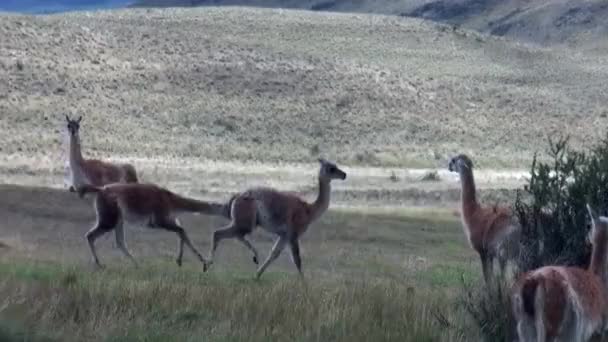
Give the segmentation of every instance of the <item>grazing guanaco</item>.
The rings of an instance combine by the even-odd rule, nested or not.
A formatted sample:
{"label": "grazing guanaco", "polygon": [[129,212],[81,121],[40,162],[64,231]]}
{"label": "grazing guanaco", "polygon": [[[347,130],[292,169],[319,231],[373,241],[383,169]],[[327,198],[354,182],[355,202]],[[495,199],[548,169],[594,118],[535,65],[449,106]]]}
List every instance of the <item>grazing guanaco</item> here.
{"label": "grazing guanaco", "polygon": [[69,146],[68,150],[69,160],[69,174],[70,182],[69,191],[72,192],[76,191],[78,187],[87,184],[98,186],[114,183],[138,183],[138,178],[135,169],[131,164],[114,164],[95,159],[84,159],[81,150],[81,143],[79,133],[82,116],[75,120],[70,119],[66,114],[67,126],[69,134]]}
{"label": "grazing guanaco", "polygon": [[[461,218],[465,234],[471,246],[480,255],[484,280],[489,285],[496,279],[494,271],[494,262],[498,262],[500,277],[512,281],[518,269],[517,259],[520,251],[520,237],[521,229],[518,222],[509,209],[496,206],[488,207],[482,207],[477,199],[475,183],[473,173],[473,164],[470,158],[462,153],[449,161],[448,170],[459,174],[461,183]],[[509,265],[511,268],[511,275],[507,274]]]}
{"label": "grazing guanaco", "polygon": [[556,341],[581,342],[590,340],[593,335],[605,329],[606,318],[608,314],[607,305],[608,286],[607,268],[608,218],[599,215],[587,204],[587,209],[591,218],[592,226],[590,233],[590,240],[593,249],[590,263],[587,269],[575,267],[555,266],[546,266],[523,274],[513,286],[511,298],[514,316],[517,323],[517,331],[520,342],[535,341],[533,342]]}
{"label": "grazing guanaco", "polygon": [[253,252],[253,262],[258,265],[258,253],[255,247],[245,238],[256,226],[260,226],[264,229],[278,236],[267,258],[261,266],[257,269],[256,278],[260,277],[265,270],[280,254],[287,244],[290,248],[292,259],[300,275],[302,275],[302,269],[299,244],[299,239],[313,221],[317,220],[328,208],[330,203],[331,181],[335,179],[345,180],[347,175],[334,164],[323,159],[319,159],[320,167],[318,178],[318,197],[313,203],[309,203],[295,195],[270,188],[253,188],[233,196],[227,205],[230,209],[231,224],[214,232],[212,239],[212,247],[209,259],[210,264],[213,260],[214,254],[221,240],[231,238],[237,239]]}
{"label": "grazing guanaco", "polygon": [[96,193],[95,206],[97,221],[94,227],[87,232],[86,236],[94,262],[98,266],[102,266],[97,255],[95,247],[95,240],[107,232],[114,230],[117,245],[124,255],[133,261],[137,265],[134,258],[127,249],[124,234],[123,222],[142,224],[150,228],[159,228],[176,233],[179,238],[178,252],[176,261],[178,266],[182,266],[182,261],[184,244],[188,246],[203,264],[204,271],[208,265],[206,260],[192,244],[185,230],[181,227],[177,217],[180,213],[189,212],[195,212],[213,215],[224,215],[225,205],[213,203],[187,198],[176,194],[166,189],[153,184],[129,183],[114,183],[101,187],[85,184],[77,189],[80,197],[87,193]]}

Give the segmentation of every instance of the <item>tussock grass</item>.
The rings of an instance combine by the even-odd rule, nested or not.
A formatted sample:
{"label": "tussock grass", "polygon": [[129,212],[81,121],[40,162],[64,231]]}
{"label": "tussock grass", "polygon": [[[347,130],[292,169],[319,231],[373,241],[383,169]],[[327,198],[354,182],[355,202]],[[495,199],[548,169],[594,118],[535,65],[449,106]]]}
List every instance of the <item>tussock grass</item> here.
{"label": "tussock grass", "polygon": [[[0,265],[0,290],[1,302],[0,320],[9,319],[28,323],[31,330],[62,341],[100,340],[109,341],[255,341],[463,341],[460,331],[445,328],[437,317],[457,318],[445,304],[448,297],[416,289],[401,282],[368,278],[302,282],[294,277],[271,277],[257,281],[238,274],[200,274],[195,276],[184,273],[170,273],[166,275],[157,268],[148,265],[136,271],[118,269],[93,272],[79,268],[43,263],[20,262]],[[16,341],[19,335],[14,331],[0,332],[10,335]]]}

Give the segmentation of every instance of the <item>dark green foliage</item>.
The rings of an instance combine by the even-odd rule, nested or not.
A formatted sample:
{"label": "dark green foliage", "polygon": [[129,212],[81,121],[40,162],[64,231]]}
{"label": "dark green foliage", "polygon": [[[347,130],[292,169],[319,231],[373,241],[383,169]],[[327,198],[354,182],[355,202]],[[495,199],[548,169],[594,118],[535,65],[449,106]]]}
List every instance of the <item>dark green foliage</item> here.
{"label": "dark green foliage", "polygon": [[[591,247],[587,239],[590,221],[585,204],[589,203],[602,214],[606,214],[608,207],[608,137],[586,152],[572,150],[569,146],[568,138],[561,138],[556,141],[549,140],[549,161],[543,162],[534,157],[531,168],[531,176],[523,191],[519,190],[515,203],[515,211],[522,226],[522,236],[523,252],[519,264],[521,271],[526,271],[546,265],[572,265],[586,267],[590,258]],[[512,341],[515,331],[508,289],[502,288],[490,291],[484,286],[472,290],[470,285],[465,287],[461,302],[465,310],[480,330],[481,335],[488,341]]]}
{"label": "dark green foliage", "polygon": [[483,284],[476,285],[468,284],[463,280],[463,294],[460,299],[459,304],[464,311],[470,316],[473,322],[479,330],[480,335],[484,341],[503,342],[509,342],[514,340],[516,333],[516,324],[513,317],[510,303],[509,290],[506,286],[500,286],[492,291],[488,291],[487,287]]}
{"label": "dark green foliage", "polygon": [[589,260],[591,249],[587,239],[589,220],[585,206],[588,202],[604,214],[608,208],[608,139],[604,139],[587,153],[570,149],[568,143],[568,138],[561,138],[556,141],[550,141],[549,156],[553,159],[549,162],[539,162],[535,156],[531,170],[531,177],[523,192],[518,193],[515,208],[523,230],[522,242],[527,252],[522,261],[522,269],[527,270],[550,264],[586,266]]}

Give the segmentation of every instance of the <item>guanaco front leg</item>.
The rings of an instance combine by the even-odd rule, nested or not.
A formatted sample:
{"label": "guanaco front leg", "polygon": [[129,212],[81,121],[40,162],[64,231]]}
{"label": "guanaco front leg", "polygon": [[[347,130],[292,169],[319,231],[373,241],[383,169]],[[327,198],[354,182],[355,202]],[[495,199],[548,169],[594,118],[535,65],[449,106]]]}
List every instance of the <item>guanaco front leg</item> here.
{"label": "guanaco front leg", "polygon": [[297,237],[294,237],[290,239],[289,243],[293,262],[297,268],[298,272],[299,272],[300,276],[303,276],[301,264],[301,259],[300,254],[299,243]]}
{"label": "guanaco front leg", "polygon": [[259,279],[262,274],[269,265],[278,257],[285,247],[288,241],[287,237],[283,235],[278,238],[275,243],[269,255],[265,261],[258,269],[256,273],[256,278]]}

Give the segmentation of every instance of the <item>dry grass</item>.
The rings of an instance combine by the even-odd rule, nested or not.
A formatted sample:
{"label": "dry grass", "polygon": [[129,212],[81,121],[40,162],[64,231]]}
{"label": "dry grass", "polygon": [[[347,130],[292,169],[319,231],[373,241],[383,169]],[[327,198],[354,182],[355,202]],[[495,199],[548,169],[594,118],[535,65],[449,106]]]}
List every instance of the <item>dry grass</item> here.
{"label": "dry grass", "polygon": [[[175,266],[176,237],[170,233],[140,228],[128,229],[127,238],[131,251],[141,263],[141,268],[135,270],[113,246],[110,235],[98,240],[99,255],[108,268],[94,272],[83,236],[94,220],[90,201],[83,201],[68,192],[41,188],[11,187],[1,187],[0,206],[0,241],[7,241],[12,248],[0,250],[0,339],[6,334],[6,341],[23,341],[15,336],[54,341],[197,341],[203,338],[210,341],[282,341],[286,340],[307,341],[465,341],[477,334],[457,304],[461,276],[478,283],[480,276],[477,260],[466,244],[458,219],[443,210],[332,210],[311,227],[302,240],[302,253],[306,284],[301,284],[287,253],[283,253],[258,282],[253,279],[255,267],[247,250],[234,240],[220,245],[215,264],[206,274],[202,272],[200,263],[188,252],[182,269]],[[224,220],[184,214],[180,219],[196,245],[205,252],[209,250],[211,230],[226,224]],[[270,236],[258,229],[252,236],[253,243],[264,256],[273,244]],[[447,329],[442,318],[447,319],[454,327]]]}
{"label": "dry grass", "polygon": [[304,341],[464,341],[461,331],[446,329],[435,316],[439,313],[450,320],[460,322],[445,304],[446,297],[421,290],[416,290],[394,281],[367,279],[312,282],[308,285],[283,277],[257,282],[237,274],[195,275],[162,271],[159,267],[150,267],[137,271],[122,269],[94,273],[55,265],[22,263],[17,265],[1,264],[0,294],[2,294],[0,319],[16,322],[32,322],[28,325],[30,336],[45,336],[53,341],[200,341],[283,341],[287,340]]}
{"label": "dry grass", "polygon": [[546,134],[558,132],[573,134],[575,145],[594,141],[607,126],[602,100],[606,73],[604,57],[592,54],[581,56],[566,50],[539,49],[416,20],[390,17],[239,8],[201,8],[184,10],[129,10],[30,17],[4,15],[0,27],[0,78],[8,81],[0,83],[1,154],[52,158],[60,156],[64,113],[84,116],[83,138],[88,155],[149,158],[237,160],[271,162],[309,162],[321,153],[342,163],[417,167],[443,165],[450,154],[465,151],[487,166],[524,167],[534,151],[543,148]]}

